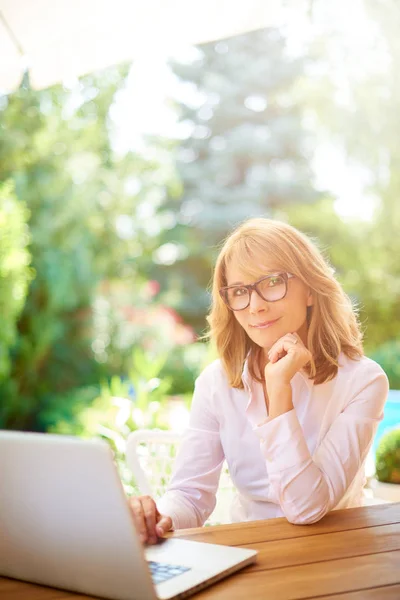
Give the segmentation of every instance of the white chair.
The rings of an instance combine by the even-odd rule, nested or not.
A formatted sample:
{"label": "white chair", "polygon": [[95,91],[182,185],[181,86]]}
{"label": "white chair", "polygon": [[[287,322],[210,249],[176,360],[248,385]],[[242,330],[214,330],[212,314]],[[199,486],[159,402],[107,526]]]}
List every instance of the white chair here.
{"label": "white chair", "polygon": [[[171,477],[174,461],[183,436],[180,432],[173,431],[140,429],[129,434],[126,445],[126,462],[134,477],[140,494],[149,495],[156,499],[162,496],[166,489]],[[206,524],[214,524],[229,523],[229,509],[235,490],[226,463],[223,464],[217,495],[217,504]]]}

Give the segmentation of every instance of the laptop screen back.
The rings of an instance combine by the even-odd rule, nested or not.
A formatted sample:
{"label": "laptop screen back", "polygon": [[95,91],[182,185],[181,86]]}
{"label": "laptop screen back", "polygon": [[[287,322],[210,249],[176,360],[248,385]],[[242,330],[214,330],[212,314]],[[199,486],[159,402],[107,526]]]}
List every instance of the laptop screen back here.
{"label": "laptop screen back", "polygon": [[106,443],[101,441],[89,441],[55,435],[0,431],[0,575],[118,600],[148,600],[156,597],[125,495],[114,464],[112,452]]}

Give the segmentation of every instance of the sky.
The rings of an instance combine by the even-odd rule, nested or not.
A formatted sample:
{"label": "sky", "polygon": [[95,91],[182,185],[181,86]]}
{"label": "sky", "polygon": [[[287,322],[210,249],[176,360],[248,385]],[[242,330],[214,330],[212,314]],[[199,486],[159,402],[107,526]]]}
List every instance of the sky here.
{"label": "sky", "polygon": [[[125,90],[120,92],[112,109],[112,116],[116,129],[114,144],[116,151],[123,153],[130,149],[145,151],[144,135],[150,134],[183,139],[191,134],[190,128],[177,122],[177,116],[167,102],[167,98],[176,98],[195,107],[201,106],[203,98],[191,84],[180,82],[168,68],[166,58],[155,51],[153,55],[147,53],[142,59],[136,60],[132,67]],[[349,100],[349,81],[362,77],[367,73],[384,70],[386,57],[383,51],[379,51],[376,40],[377,32],[373,22],[364,11],[362,0],[336,0],[336,3],[316,2],[315,14],[288,19],[283,26],[288,40],[288,49],[294,55],[303,53],[313,37],[334,31],[340,33],[340,44],[330,44],[330,76],[335,83],[338,103],[346,104]],[[371,173],[361,165],[350,163],[343,150],[330,139],[318,132],[312,165],[316,188],[328,190],[335,198],[335,210],[344,219],[372,220],[378,200],[368,189],[372,182]],[[177,60],[190,62],[198,56],[196,48],[186,46],[175,50],[173,56]]]}

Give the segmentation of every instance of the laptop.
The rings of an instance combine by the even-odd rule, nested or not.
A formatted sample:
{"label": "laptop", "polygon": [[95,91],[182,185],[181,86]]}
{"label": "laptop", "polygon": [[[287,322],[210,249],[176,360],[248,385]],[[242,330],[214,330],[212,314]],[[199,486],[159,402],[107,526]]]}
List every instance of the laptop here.
{"label": "laptop", "polygon": [[0,431],[0,575],[113,600],[148,600],[182,598],[188,596],[255,561],[257,552],[253,550],[177,539],[167,539],[154,546],[144,547],[140,542],[110,447],[103,440],[86,440],[61,435]]}

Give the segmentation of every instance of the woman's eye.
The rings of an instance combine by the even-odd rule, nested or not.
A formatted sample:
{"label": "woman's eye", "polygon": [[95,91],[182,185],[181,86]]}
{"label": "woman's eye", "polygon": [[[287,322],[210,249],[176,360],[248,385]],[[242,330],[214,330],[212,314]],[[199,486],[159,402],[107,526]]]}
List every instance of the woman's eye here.
{"label": "woman's eye", "polygon": [[280,277],[274,277],[270,279],[269,280],[269,287],[273,287],[282,283],[282,278]]}
{"label": "woman's eye", "polygon": [[236,297],[245,295],[246,293],[247,295],[247,289],[245,288],[235,288],[233,291],[233,295]]}

